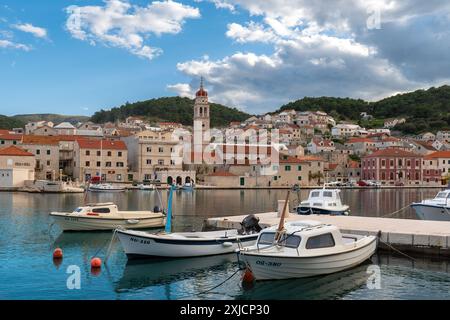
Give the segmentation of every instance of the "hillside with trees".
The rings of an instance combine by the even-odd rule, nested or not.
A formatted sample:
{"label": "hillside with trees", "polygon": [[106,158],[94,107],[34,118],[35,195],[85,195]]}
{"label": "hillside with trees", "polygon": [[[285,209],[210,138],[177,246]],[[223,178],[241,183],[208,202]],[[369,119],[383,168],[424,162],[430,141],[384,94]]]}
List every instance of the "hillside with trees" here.
{"label": "hillside with trees", "polygon": [[450,86],[447,85],[436,88],[432,87],[427,90],[419,90],[412,92],[397,95],[374,102],[369,102],[359,99],[344,98],[322,97],[313,98],[308,97],[283,105],[277,112],[293,109],[298,111],[315,110],[325,111],[338,120],[349,120],[357,122],[363,125],[368,125],[360,120],[360,112],[366,112],[374,117],[374,120],[370,121],[368,126],[378,126],[383,123],[385,119],[403,117],[407,119],[406,123],[396,126],[395,129],[401,131],[406,134],[416,134],[428,131],[435,132],[439,130],[450,130]]}
{"label": "hillside with trees", "polygon": [[[123,120],[130,116],[140,116],[151,122],[159,122],[161,121],[176,122],[186,125],[192,125],[193,121],[193,112],[194,100],[188,98],[176,97],[166,97],[162,98],[154,99],[132,103],[127,103],[119,107],[113,108],[109,110],[101,110],[97,112],[91,117],[91,121],[97,123],[114,122],[118,120]],[[221,127],[226,126],[232,121],[242,121],[252,116],[235,108],[231,108],[220,104],[210,103],[210,110],[211,126]]]}
{"label": "hillside with trees", "polygon": [[25,123],[22,121],[13,117],[9,117],[4,115],[0,115],[0,129],[3,129],[10,130],[14,128],[19,128],[24,127]]}
{"label": "hillside with trees", "polygon": [[68,122],[74,124],[87,121],[90,118],[87,116],[68,115],[52,114],[21,114],[19,115],[15,115],[11,117],[15,119],[24,122],[24,123],[40,121],[50,121],[54,123],[54,124],[58,124],[62,122]]}

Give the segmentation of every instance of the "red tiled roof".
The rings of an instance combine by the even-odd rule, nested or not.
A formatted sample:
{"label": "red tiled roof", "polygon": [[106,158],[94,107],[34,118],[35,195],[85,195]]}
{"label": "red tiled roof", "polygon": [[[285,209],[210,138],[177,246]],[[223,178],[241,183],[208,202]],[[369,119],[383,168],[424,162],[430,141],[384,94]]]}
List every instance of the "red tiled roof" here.
{"label": "red tiled roof", "polygon": [[16,146],[10,146],[0,150],[0,156],[33,156],[35,155],[23,149]]}
{"label": "red tiled roof", "polygon": [[424,159],[429,159],[446,158],[450,158],[450,151],[439,151],[432,153],[424,157]]}
{"label": "red tiled roof", "polygon": [[396,148],[386,148],[388,149],[379,150],[372,153],[366,156],[365,158],[382,157],[421,157],[421,155],[406,151]]}
{"label": "red tiled roof", "polygon": [[47,144],[52,145],[56,145],[61,141],[73,141],[87,139],[86,137],[74,135],[58,135],[54,136],[36,135],[23,135],[22,143],[25,144],[40,144],[45,145]]}
{"label": "red tiled roof", "polygon": [[295,157],[286,155],[282,155],[279,160],[281,164],[282,163],[302,163],[314,161],[323,161],[323,159],[318,157],[311,156]]}
{"label": "red tiled roof", "polygon": [[3,140],[21,140],[23,135],[21,134],[8,134],[10,133],[6,134],[0,135],[0,139]]}
{"label": "red tiled roof", "polygon": [[123,141],[119,140],[93,140],[79,139],[77,141],[80,148],[81,149],[102,149],[100,148],[107,150],[127,150],[126,144]]}
{"label": "red tiled roof", "polygon": [[233,176],[237,176],[235,174],[225,171],[218,171],[207,175],[208,176],[226,177],[229,176],[229,177]]}
{"label": "red tiled roof", "polygon": [[0,129],[0,135],[10,134],[11,131],[10,130],[6,130]]}
{"label": "red tiled roof", "polygon": [[358,168],[360,167],[360,163],[357,161],[349,161],[348,164],[348,168]]}

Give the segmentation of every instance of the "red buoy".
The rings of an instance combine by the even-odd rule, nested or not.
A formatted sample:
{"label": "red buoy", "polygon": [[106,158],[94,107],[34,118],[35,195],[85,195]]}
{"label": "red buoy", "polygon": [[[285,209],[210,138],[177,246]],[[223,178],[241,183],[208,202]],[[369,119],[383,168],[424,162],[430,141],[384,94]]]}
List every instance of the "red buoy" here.
{"label": "red buoy", "polygon": [[102,262],[101,258],[95,257],[91,259],[91,268],[97,269],[101,268]]}
{"label": "red buoy", "polygon": [[255,278],[252,272],[249,268],[247,268],[244,273],[242,277],[242,282],[245,283],[253,283],[255,280]]}
{"label": "red buoy", "polygon": [[63,252],[61,248],[56,248],[53,252],[53,259],[62,259],[63,257]]}

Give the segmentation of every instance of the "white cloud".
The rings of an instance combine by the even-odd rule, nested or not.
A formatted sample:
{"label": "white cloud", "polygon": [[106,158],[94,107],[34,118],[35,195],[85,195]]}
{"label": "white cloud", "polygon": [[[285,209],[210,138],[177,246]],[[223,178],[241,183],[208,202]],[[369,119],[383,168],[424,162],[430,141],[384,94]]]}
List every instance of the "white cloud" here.
{"label": "white cloud", "polygon": [[34,26],[33,25],[29,23],[24,23],[26,24],[18,24],[11,26],[14,28],[21,31],[28,33],[30,33],[36,37],[41,38],[47,38],[47,30],[43,28]]}
{"label": "white cloud", "polygon": [[16,49],[26,51],[31,51],[32,49],[32,47],[24,44],[13,42],[9,40],[4,40],[0,39],[0,48],[12,49]]}
{"label": "white cloud", "polygon": [[[324,1],[289,0],[223,0],[235,10],[246,10],[252,20],[245,23],[230,22],[227,27],[226,36],[244,46],[249,43],[264,43],[271,53],[259,54],[248,52],[238,52],[214,61],[202,59],[182,62],[177,65],[179,71],[195,80],[203,75],[210,86],[210,95],[214,101],[245,108],[255,113],[271,110],[286,102],[306,96],[332,96],[362,98],[373,100],[395,93],[441,83],[450,78],[450,55],[450,3],[436,0],[424,2],[416,0],[346,0]],[[375,9],[380,13],[380,29],[369,29],[368,20]],[[170,89],[179,92],[198,85],[192,79],[191,86],[178,85]]]}
{"label": "white cloud", "polygon": [[172,91],[176,92],[179,96],[184,97],[192,98],[194,97],[193,90],[189,84],[183,83],[179,83],[172,85],[168,85],[167,88]]}
{"label": "white cloud", "polygon": [[74,38],[90,42],[93,45],[100,43],[107,45],[126,49],[133,54],[144,58],[151,59],[161,54],[162,50],[158,48],[154,48],[146,44],[145,41],[149,35],[176,34],[182,30],[182,26],[186,19],[200,17],[199,9],[170,0],[166,1],[155,1],[150,3],[145,8],[130,4],[127,0],[104,0],[104,6],[71,6],[66,9],[68,16],[66,26],[68,30]]}

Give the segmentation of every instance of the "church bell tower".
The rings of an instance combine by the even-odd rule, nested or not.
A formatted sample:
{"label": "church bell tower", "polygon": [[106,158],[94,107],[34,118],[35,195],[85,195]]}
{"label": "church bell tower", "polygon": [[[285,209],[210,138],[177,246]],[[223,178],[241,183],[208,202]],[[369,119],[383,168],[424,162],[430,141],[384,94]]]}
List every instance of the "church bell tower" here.
{"label": "church bell tower", "polygon": [[200,83],[200,87],[196,94],[194,106],[194,128],[196,123],[201,125],[203,141],[209,143],[207,135],[209,135],[210,123],[210,108],[208,100],[208,93],[204,90],[203,83],[203,76]]}

